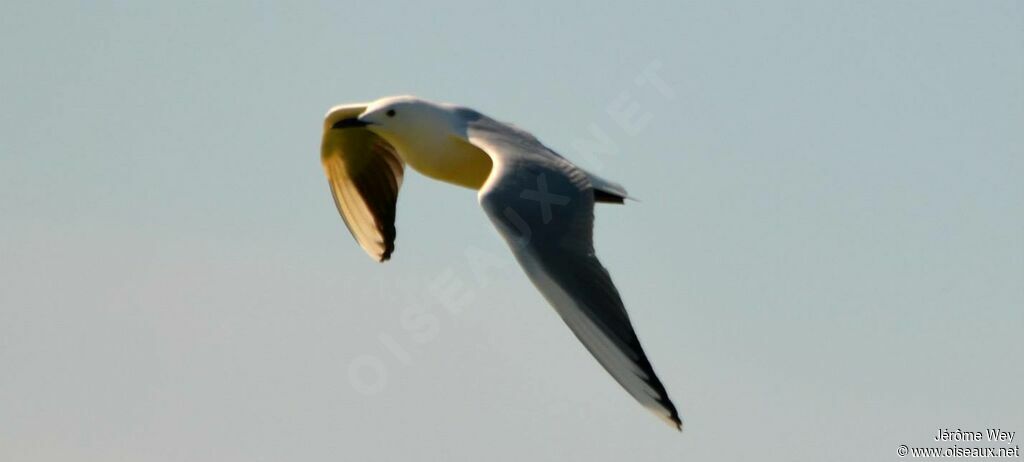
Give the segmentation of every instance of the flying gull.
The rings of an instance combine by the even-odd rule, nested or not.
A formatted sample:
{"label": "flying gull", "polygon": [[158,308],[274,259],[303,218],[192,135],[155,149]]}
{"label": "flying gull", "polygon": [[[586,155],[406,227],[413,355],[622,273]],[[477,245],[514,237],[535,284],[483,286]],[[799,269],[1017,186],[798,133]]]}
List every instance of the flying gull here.
{"label": "flying gull", "polygon": [[410,96],[386,97],[368,104],[350,104],[333,107],[325,118],[320,157],[338,210],[356,241],[370,257],[381,262],[388,260],[394,250],[396,201],[406,165],[431,178],[478,190],[478,201],[509,246],[528,277],[594,357],[628,393],[649,410],[680,430],[682,425],[676,409],[642,349],[620,297],[610,277],[595,255],[592,238],[594,203],[622,203],[628,196],[624,188],[581,169],[523,130],[461,106],[432,102]]}

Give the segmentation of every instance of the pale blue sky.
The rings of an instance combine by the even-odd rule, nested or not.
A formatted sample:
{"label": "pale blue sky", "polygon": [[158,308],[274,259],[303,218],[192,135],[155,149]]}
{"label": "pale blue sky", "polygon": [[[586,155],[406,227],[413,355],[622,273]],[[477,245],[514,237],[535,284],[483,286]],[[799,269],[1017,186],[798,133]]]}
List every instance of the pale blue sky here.
{"label": "pale blue sky", "polygon": [[[453,3],[91,2],[4,2],[0,13],[0,459],[25,461],[480,460],[895,460],[897,445],[927,446],[937,428],[1024,430],[1024,180],[1024,5],[1018,2],[668,2],[652,4]],[[599,367],[529,284],[479,208],[474,193],[408,174],[399,205],[397,250],[391,263],[375,264],[355,245],[335,211],[318,159],[321,118],[330,105],[404,93],[465,104],[532,131],[553,148],[627,187],[641,202],[599,208],[596,229],[598,251],[621,290],[642,341],[688,427],[679,435],[642,409]],[[353,388],[348,366],[362,356],[386,371],[383,387],[369,396]],[[648,123],[634,131],[623,128],[607,111],[625,100]],[[460,283],[469,306],[456,314],[439,305],[437,291]],[[669,85],[672,99],[635,79],[651,65]],[[409,312],[417,304],[433,329],[411,326]],[[473,261],[497,264],[476,273]]]}

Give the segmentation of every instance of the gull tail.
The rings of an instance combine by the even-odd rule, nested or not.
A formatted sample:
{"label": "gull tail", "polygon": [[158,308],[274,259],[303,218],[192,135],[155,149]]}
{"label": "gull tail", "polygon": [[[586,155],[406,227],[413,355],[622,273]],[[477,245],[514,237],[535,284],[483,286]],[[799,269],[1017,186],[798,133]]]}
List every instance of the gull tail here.
{"label": "gull tail", "polygon": [[635,200],[635,198],[629,196],[625,188],[617,183],[602,178],[589,172],[585,172],[590,181],[593,191],[595,202],[604,203],[623,204],[626,199],[630,199]]}

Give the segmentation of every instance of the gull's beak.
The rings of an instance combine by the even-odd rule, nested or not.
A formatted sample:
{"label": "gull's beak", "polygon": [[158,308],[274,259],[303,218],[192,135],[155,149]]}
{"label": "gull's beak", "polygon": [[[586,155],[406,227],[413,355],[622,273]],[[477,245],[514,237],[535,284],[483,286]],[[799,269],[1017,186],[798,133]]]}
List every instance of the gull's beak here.
{"label": "gull's beak", "polygon": [[353,117],[340,120],[332,125],[332,129],[356,128],[368,126],[372,124],[364,121],[357,117]]}
{"label": "gull's beak", "polygon": [[365,111],[356,118],[365,126],[370,125],[376,125],[376,123],[370,120],[369,119],[370,112],[369,111]]}

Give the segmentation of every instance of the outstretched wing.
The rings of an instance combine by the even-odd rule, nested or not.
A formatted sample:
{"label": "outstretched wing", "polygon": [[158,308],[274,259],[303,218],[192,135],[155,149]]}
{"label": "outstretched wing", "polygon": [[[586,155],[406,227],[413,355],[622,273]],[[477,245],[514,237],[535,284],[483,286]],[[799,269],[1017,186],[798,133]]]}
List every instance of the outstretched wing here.
{"label": "outstretched wing", "polygon": [[583,344],[606,370],[640,403],[675,427],[681,429],[681,420],[664,387],[656,375],[638,340],[622,301],[608,273],[595,255],[592,239],[594,196],[591,180],[586,173],[550,151],[528,133],[482,117],[470,123],[468,134],[470,142],[490,155],[494,164],[491,175],[479,193],[480,203],[510,247],[530,279]]}
{"label": "outstretched wing", "polygon": [[331,111],[325,124],[321,148],[321,159],[336,206],[351,234],[370,257],[381,262],[389,259],[394,249],[396,230],[394,225],[398,193],[403,179],[404,165],[394,148],[382,138],[353,121],[365,109],[365,105],[353,105],[336,108]]}

